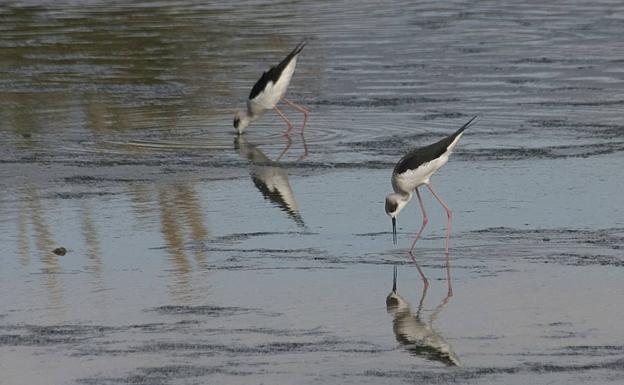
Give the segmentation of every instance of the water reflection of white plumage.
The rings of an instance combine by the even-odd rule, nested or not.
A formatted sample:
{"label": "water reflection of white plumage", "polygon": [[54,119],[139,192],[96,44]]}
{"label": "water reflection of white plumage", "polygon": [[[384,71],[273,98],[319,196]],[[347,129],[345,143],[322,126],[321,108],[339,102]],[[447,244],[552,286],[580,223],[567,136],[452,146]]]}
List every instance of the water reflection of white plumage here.
{"label": "water reflection of white plumage", "polygon": [[240,156],[250,161],[250,175],[254,184],[266,199],[270,200],[287,213],[290,218],[299,226],[304,227],[305,224],[300,214],[298,204],[295,198],[295,195],[290,185],[287,172],[279,163],[270,159],[256,146],[249,143],[243,136],[237,136],[235,140],[235,148],[238,152]]}
{"label": "water reflection of white plumage", "polygon": [[449,366],[462,366],[459,358],[453,350],[448,342],[437,332],[433,328],[433,323],[437,318],[440,313],[451,297],[447,296],[432,312],[428,322],[422,320],[421,316],[421,312],[426,293],[424,289],[417,311],[413,314],[409,303],[398,294],[397,289],[397,268],[395,264],[394,270],[393,287],[391,292],[386,299],[387,312],[393,315],[393,330],[396,337],[397,341],[413,354],[428,359],[441,362]]}

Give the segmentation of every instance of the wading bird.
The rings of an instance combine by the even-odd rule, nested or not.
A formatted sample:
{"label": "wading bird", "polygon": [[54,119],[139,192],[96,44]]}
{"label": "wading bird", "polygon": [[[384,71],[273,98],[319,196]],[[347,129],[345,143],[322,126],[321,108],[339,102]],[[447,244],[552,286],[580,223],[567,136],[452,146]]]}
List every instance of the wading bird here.
{"label": "wading bird", "polygon": [[[433,144],[412,150],[400,159],[393,170],[391,181],[394,192],[387,196],[385,202],[385,211],[392,218],[393,234],[393,242],[397,244],[396,221],[397,216],[412,198],[415,191],[423,216],[423,221],[408,252],[416,264],[426,287],[428,283],[412,253],[415,245],[427,223],[428,219],[418,187],[424,184],[446,211],[448,220],[446,229],[445,250],[448,266],[448,252],[451,227],[452,213],[448,206],[432,188],[430,180],[431,176],[448,161],[449,156],[458,143],[464,131],[476,119],[476,115],[453,134]],[[449,276],[449,294],[452,292]]]}
{"label": "wading bird", "polygon": [[249,96],[246,110],[240,110],[236,112],[233,123],[239,135],[243,133],[244,129],[252,122],[257,120],[261,117],[268,111],[272,109],[283,119],[288,128],[286,134],[289,135],[294,126],[276,105],[282,100],[287,104],[303,113],[304,115],[304,120],[301,131],[303,133],[309,114],[308,110],[284,97],[295,69],[298,56],[306,44],[305,42],[300,42],[288,56],[277,65],[264,72],[260,78],[253,87]]}

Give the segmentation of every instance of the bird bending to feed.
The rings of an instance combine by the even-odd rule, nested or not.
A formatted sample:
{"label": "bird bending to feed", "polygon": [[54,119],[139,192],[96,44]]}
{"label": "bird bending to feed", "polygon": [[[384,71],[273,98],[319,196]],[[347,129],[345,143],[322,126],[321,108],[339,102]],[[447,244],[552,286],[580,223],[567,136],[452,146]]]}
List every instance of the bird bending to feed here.
{"label": "bird bending to feed", "polygon": [[236,112],[234,119],[233,124],[239,134],[242,134],[245,128],[252,122],[257,120],[268,111],[272,109],[284,120],[288,128],[287,133],[288,135],[294,126],[276,105],[282,100],[290,106],[298,110],[304,114],[304,120],[301,131],[303,133],[308,117],[309,111],[284,97],[295,69],[298,56],[307,42],[300,42],[288,56],[277,65],[264,72],[252,89],[247,102],[247,106],[246,110],[240,110]]}
{"label": "bird bending to feed", "polygon": [[[423,221],[420,229],[417,233],[409,251],[415,262],[412,251],[424,228],[428,222],[427,216],[418,187],[424,184],[443,207],[447,214],[448,219],[446,231],[445,251],[448,256],[449,240],[450,236],[452,213],[447,205],[432,188],[430,181],[431,176],[441,167],[446,164],[451,153],[458,143],[465,129],[470,126],[476,118],[475,116],[450,136],[430,145],[412,150],[400,159],[393,171],[391,180],[394,191],[385,198],[385,211],[392,218],[393,234],[393,242],[397,244],[396,219],[400,212],[412,198],[415,191],[423,216]],[[420,273],[426,283],[426,279],[419,268]]]}

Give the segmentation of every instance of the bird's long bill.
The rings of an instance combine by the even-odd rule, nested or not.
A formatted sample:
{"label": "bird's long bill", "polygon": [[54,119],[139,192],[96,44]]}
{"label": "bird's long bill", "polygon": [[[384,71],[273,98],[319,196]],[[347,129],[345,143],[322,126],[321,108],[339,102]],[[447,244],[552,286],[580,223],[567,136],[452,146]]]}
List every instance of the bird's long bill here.
{"label": "bird's long bill", "polygon": [[396,218],[394,217],[392,217],[393,236],[393,242],[395,246],[397,244],[397,240],[396,223]]}

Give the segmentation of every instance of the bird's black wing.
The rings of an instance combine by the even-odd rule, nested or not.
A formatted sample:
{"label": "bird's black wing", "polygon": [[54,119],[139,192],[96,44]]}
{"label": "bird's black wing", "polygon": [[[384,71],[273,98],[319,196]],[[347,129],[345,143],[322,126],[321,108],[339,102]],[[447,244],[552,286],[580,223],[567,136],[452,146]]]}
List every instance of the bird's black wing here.
{"label": "bird's black wing", "polygon": [[442,156],[447,150],[449,146],[476,118],[475,116],[454,133],[451,135],[433,144],[410,151],[409,153],[402,157],[395,167],[394,172],[396,174],[401,174],[409,170],[413,170],[424,164]]}
{"label": "bird's black wing", "polygon": [[261,93],[265,88],[269,82],[273,82],[274,85],[277,82],[285,68],[286,68],[294,57],[301,52],[304,47],[306,43],[305,41],[298,44],[292,52],[283,60],[277,65],[271,68],[267,71],[263,73],[261,77],[256,83],[252,89],[248,99],[253,99]]}

